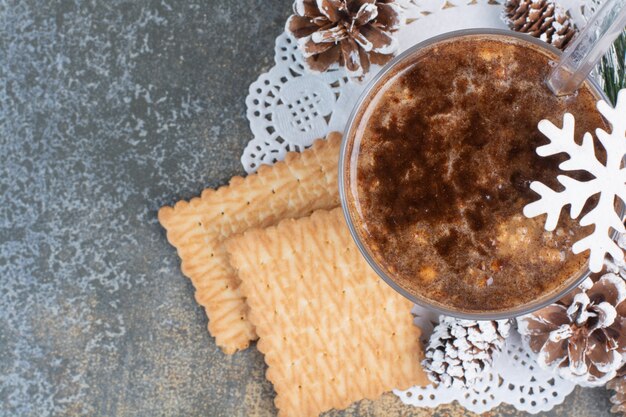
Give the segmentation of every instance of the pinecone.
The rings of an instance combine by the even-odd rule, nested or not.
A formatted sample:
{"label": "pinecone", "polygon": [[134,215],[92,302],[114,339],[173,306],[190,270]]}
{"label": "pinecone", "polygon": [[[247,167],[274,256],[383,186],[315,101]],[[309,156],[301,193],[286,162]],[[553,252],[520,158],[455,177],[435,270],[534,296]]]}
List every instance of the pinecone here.
{"label": "pinecone", "polygon": [[360,77],[367,73],[371,63],[382,65],[392,58],[397,48],[397,41],[392,34],[398,29],[401,23],[401,10],[394,0],[295,0],[293,7],[294,15],[290,16],[286,24],[286,31],[298,39],[298,45],[310,70],[314,72],[324,72],[334,64],[344,65],[351,77]]}
{"label": "pinecone", "polygon": [[470,386],[491,369],[494,354],[501,351],[510,329],[509,320],[487,321],[461,320],[450,317],[442,317],[441,321],[435,328],[430,338],[422,364],[432,382],[446,386],[465,387]]}
{"label": "pinecone", "polygon": [[518,328],[528,349],[536,354],[539,366],[545,369],[556,369],[562,377],[586,386],[600,386],[615,377],[617,369],[622,365],[622,355],[626,349],[626,284],[622,278],[612,273],[607,273],[600,277],[589,278],[578,288],[556,303],[530,314],[517,318]]}
{"label": "pinecone", "polygon": [[566,13],[553,2],[549,0],[508,0],[505,5],[504,17],[510,28],[518,32],[528,33],[562,50],[564,50],[577,31],[575,26]]}
{"label": "pinecone", "polygon": [[609,399],[613,405],[610,411],[613,413],[620,413],[624,416],[626,416],[626,365],[617,372],[617,376],[609,382],[607,383],[606,387],[611,390],[615,390],[615,394]]}

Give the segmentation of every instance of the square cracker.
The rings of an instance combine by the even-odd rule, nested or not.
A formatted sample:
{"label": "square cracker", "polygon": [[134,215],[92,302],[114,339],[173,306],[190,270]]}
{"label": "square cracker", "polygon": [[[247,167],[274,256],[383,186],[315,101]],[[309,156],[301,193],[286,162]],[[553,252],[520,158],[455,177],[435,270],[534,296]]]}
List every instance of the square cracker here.
{"label": "square cracker", "polygon": [[411,311],[412,303],[397,293],[377,276],[360,254],[350,235],[340,208],[330,211],[317,211],[307,218],[286,220],[274,227],[251,230],[226,242],[226,248],[242,282],[241,289],[250,308],[248,317],[255,326],[259,339],[257,347],[264,355],[268,366],[267,377],[273,384],[277,395],[275,402],[281,417],[310,417],[332,408],[343,409],[353,402],[365,398],[372,399],[394,388],[403,389],[428,382],[420,364],[423,356],[419,340],[421,331],[413,325]]}
{"label": "square cracker", "polygon": [[195,296],[198,303],[204,307],[209,319],[208,329],[224,352],[231,353],[247,347],[250,341],[257,338],[254,328],[247,319],[247,307],[239,289],[239,280],[227,261],[227,255],[222,245],[224,239],[253,227],[266,227],[286,218],[296,218],[310,215],[314,210],[335,208],[339,205],[337,170],[341,134],[331,132],[326,140],[318,140],[308,149],[301,153],[295,152],[288,153],[284,161],[271,166],[261,166],[256,174],[232,178],[229,185],[216,190],[207,189],[202,192],[201,197],[186,201],[179,201],[173,207],[165,206],[159,210],[158,219],[166,230],[169,242],[176,247],[182,262],[182,273],[191,279],[196,291]]}

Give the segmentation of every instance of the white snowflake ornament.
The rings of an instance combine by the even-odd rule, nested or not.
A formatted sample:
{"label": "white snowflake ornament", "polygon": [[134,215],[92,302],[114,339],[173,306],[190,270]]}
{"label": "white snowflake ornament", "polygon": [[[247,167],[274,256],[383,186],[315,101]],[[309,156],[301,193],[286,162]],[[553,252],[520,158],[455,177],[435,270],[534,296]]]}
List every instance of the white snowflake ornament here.
{"label": "white snowflake ornament", "polygon": [[622,233],[626,232],[621,216],[616,210],[616,197],[626,204],[626,168],[622,167],[626,151],[626,88],[619,92],[615,109],[604,101],[599,101],[597,105],[599,111],[611,125],[611,134],[600,128],[596,129],[596,136],[607,153],[606,164],[596,159],[593,136],[588,131],[583,138],[582,145],[576,144],[574,131],[575,121],[573,115],[566,113],[563,118],[563,127],[559,128],[547,120],[539,121],[538,129],[550,140],[549,144],[536,148],[537,154],[543,157],[566,152],[570,158],[558,167],[565,171],[587,171],[595,177],[590,181],[579,181],[565,175],[559,175],[556,180],[564,186],[564,191],[557,192],[540,182],[535,181],[530,184],[530,188],[540,195],[540,199],[525,206],[523,211],[525,216],[531,218],[547,213],[545,229],[551,231],[556,228],[562,209],[570,204],[570,216],[574,219],[580,215],[585,204],[594,195],[599,194],[599,202],[579,221],[582,226],[594,225],[594,232],[578,241],[571,247],[575,254],[590,250],[589,267],[592,272],[598,272],[602,269],[606,254],[610,254],[616,262],[622,262],[624,258],[623,251],[613,239],[612,229]]}

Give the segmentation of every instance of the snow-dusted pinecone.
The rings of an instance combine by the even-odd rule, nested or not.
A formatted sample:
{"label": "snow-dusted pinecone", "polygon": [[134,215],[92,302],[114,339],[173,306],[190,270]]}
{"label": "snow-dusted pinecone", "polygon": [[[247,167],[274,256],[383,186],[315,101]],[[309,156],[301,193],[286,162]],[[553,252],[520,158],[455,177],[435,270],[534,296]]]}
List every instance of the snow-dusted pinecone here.
{"label": "snow-dusted pinecone", "polygon": [[422,364],[432,382],[448,387],[453,385],[459,387],[470,386],[491,369],[494,354],[502,350],[510,329],[509,320],[487,321],[462,320],[449,317],[442,317],[441,321],[435,328],[430,338],[425,354],[425,358]]}
{"label": "snow-dusted pinecone", "polygon": [[370,63],[383,64],[390,60],[395,54],[398,44],[395,34],[402,22],[401,9],[395,0],[295,0],[293,7],[294,13],[287,21],[285,30],[298,40],[298,45],[304,56],[306,65],[312,72],[325,72],[335,63],[345,67],[351,77],[362,77],[370,69]]}
{"label": "snow-dusted pinecone", "polygon": [[564,11],[557,6],[553,0],[508,0],[505,4],[504,16],[510,28],[518,32],[527,33],[548,43],[560,49],[565,49],[577,31],[574,24]]}
{"label": "snow-dusted pinecone", "polygon": [[611,397],[610,400],[613,405],[610,411],[613,413],[620,414],[625,417],[626,417],[626,366],[623,366],[617,373],[616,377],[607,383],[606,388],[614,391],[614,393]]}
{"label": "snow-dusted pinecone", "polygon": [[556,303],[517,319],[518,329],[526,346],[537,355],[537,364],[544,369],[555,369],[564,378],[586,386],[600,386],[615,377],[618,369],[623,363],[622,355],[626,353],[626,284],[623,278],[612,273],[607,273],[598,278],[597,274],[583,282],[581,286]]}

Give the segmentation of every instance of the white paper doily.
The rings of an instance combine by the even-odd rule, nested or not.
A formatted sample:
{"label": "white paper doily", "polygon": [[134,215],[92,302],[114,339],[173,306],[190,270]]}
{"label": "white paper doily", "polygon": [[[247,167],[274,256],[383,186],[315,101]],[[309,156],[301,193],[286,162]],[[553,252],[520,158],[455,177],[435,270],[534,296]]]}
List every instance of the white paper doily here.
{"label": "white paper doily", "polygon": [[[297,50],[296,41],[284,32],[277,37],[275,45],[275,66],[249,86],[249,93],[246,99],[247,115],[253,135],[241,158],[245,170],[249,173],[255,172],[261,164],[270,164],[283,159],[287,151],[299,151],[308,146],[316,139],[332,131],[343,131],[352,108],[370,78],[377,72],[378,68],[374,66],[363,82],[350,82],[342,68],[321,74],[310,74],[304,68],[302,56]],[[400,51],[433,36],[455,30],[473,28],[507,28],[500,18],[503,8],[500,0],[397,0],[404,6],[407,23],[398,33]],[[586,18],[602,0],[560,0],[560,4],[567,9],[576,23],[582,26]]]}
{"label": "white paper doily", "polygon": [[[516,330],[511,329],[511,335],[507,338],[505,348],[502,353],[495,358],[492,371],[470,389],[462,390],[451,388],[436,387],[431,385],[424,387],[413,387],[404,391],[394,390],[395,394],[406,404],[421,407],[432,407],[457,401],[464,407],[475,413],[483,413],[503,403],[512,404],[516,409],[532,413],[546,411],[563,402],[565,398],[577,386],[572,382],[566,381],[550,372],[539,369],[534,361],[526,351]],[[415,319],[415,324],[422,328],[424,343],[426,343],[438,319],[437,315],[415,305],[413,312]]]}
{"label": "white paper doily", "polygon": [[[292,37],[283,32],[277,37],[275,47],[275,65],[250,85],[246,100],[247,114],[253,135],[240,160],[248,174],[256,171],[261,164],[272,164],[284,158],[286,151],[302,151],[316,139],[332,131],[343,131],[354,105],[369,79],[375,75],[379,68],[372,67],[366,79],[361,83],[350,81],[342,69],[319,74],[310,74],[305,70],[302,57]],[[461,405],[474,412],[483,413],[502,403],[510,404],[520,410],[533,413],[549,410],[562,402],[576,385],[539,369],[523,348],[518,333],[513,331],[507,341],[506,348],[494,363],[494,371],[473,388],[465,390],[429,386],[394,392],[404,403],[420,407],[434,407],[457,400]],[[398,31],[400,51],[433,36],[455,30],[473,28],[507,28],[501,19],[503,0],[399,0],[406,8],[407,24]],[[582,28],[587,18],[602,0],[562,0],[558,3],[568,10],[576,24]],[[428,337],[439,317],[416,306],[416,323],[422,328],[424,337]]]}

